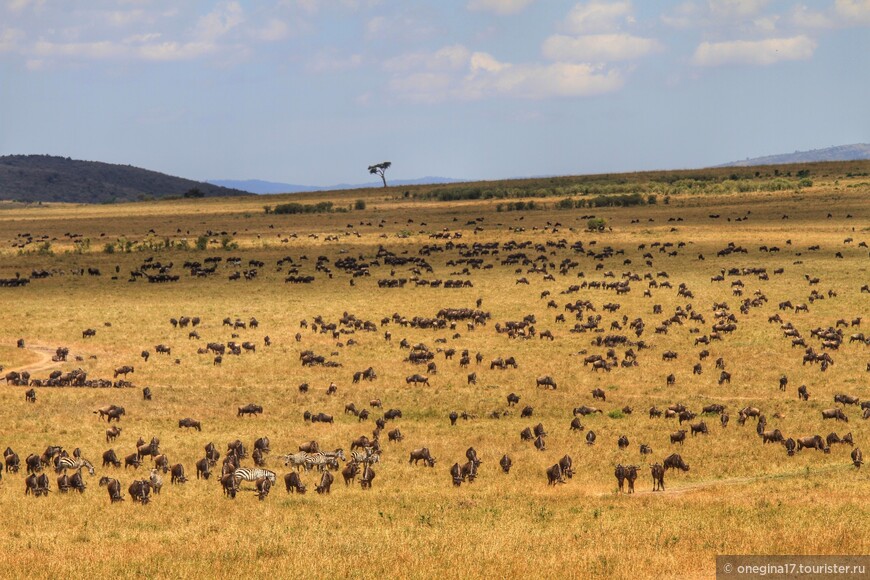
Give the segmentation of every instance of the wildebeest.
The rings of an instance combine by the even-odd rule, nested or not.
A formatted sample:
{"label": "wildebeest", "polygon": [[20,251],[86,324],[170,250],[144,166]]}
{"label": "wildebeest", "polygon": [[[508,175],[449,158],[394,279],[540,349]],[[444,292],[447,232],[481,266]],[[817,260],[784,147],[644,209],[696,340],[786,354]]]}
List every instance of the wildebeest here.
{"label": "wildebeest", "polygon": [[512,466],[512,461],[505,453],[501,459],[499,463],[504,473],[509,473]]}
{"label": "wildebeest", "polygon": [[125,365],[117,368],[114,371],[114,378],[116,378],[120,375],[122,375],[126,378],[127,374],[134,372],[134,367]]}
{"label": "wildebeest", "polygon": [[603,414],[603,411],[594,407],[590,407],[586,405],[579,407],[573,409],[573,415],[577,415],[586,416],[595,413]]}
{"label": "wildebeest", "polygon": [[144,505],[149,503],[150,499],[149,494],[150,494],[151,486],[150,482],[146,480],[136,480],[128,487],[128,492],[132,499]]}
{"label": "wildebeest", "polygon": [[824,451],[826,447],[824,439],[819,435],[812,436],[802,437],[796,440],[797,444],[797,450],[799,451],[805,448],[815,449]]}
{"label": "wildebeest", "polygon": [[799,399],[801,400],[808,401],[809,397],[809,393],[808,393],[806,385],[802,385],[797,389]]}
{"label": "wildebeest", "polygon": [[796,448],[796,443],[793,438],[789,438],[782,442],[786,450],[788,456],[793,456],[795,452]]}
{"label": "wildebeest", "polygon": [[834,408],[830,409],[826,409],[821,411],[822,419],[834,419],[838,421],[848,422],[848,417],[843,413],[842,409],[838,408]]}
{"label": "wildebeest", "polygon": [[784,437],[779,429],[776,429],[772,431],[763,431],[761,434],[763,444],[770,442],[784,442]]}
{"label": "wildebeest", "polygon": [[298,473],[294,471],[286,474],[284,477],[286,492],[289,493],[293,492],[295,493],[304,494],[307,490],[306,486],[302,482]]}
{"label": "wildebeest", "polygon": [[536,378],[536,387],[543,387],[555,390],[557,388],[557,384],[551,376],[547,375],[545,376],[541,376]]}
{"label": "wildebeest", "polygon": [[197,420],[192,419],[188,417],[189,418],[180,419],[178,423],[179,428],[192,428],[198,431],[201,431],[201,422]]}
{"label": "wildebeest", "polygon": [[187,481],[184,468],[182,464],[178,463],[171,467],[171,483],[174,484],[178,483],[181,484],[186,483]]}
{"label": "wildebeest", "polygon": [[122,429],[117,426],[113,426],[106,430],[106,441],[109,442],[114,441],[121,433]]}
{"label": "wildebeest", "polygon": [[548,481],[548,485],[554,485],[554,486],[558,483],[565,483],[560,465],[557,463],[552,466],[546,470],[546,473]]}
{"label": "wildebeest", "polygon": [[581,423],[579,417],[574,417],[571,422],[570,427],[571,431],[583,431],[584,427]]}
{"label": "wildebeest", "polygon": [[606,401],[606,396],[605,392],[601,389],[600,388],[596,388],[591,392],[593,399],[601,399],[602,401]]}
{"label": "wildebeest", "polygon": [[115,452],[112,448],[103,453],[102,458],[102,466],[105,467],[108,465],[111,465],[115,467],[120,467],[121,464],[117,457]]}
{"label": "wildebeest", "polygon": [[679,469],[683,471],[689,471],[689,465],[684,462],[682,458],[679,454],[670,454],[663,462],[663,467],[666,472],[669,469]]}
{"label": "wildebeest", "polygon": [[113,418],[117,421],[121,416],[125,414],[125,408],[112,404],[98,409],[92,412],[95,414],[98,414],[100,419],[107,417],[107,422],[110,422]]}
{"label": "wildebeest", "polygon": [[334,478],[330,472],[327,470],[322,473],[320,484],[319,482],[315,489],[318,494],[330,493],[331,484],[334,482]]}
{"label": "wildebeest", "polygon": [[650,466],[653,483],[653,491],[665,491],[664,481],[664,477],[665,471],[661,464],[656,463]]}
{"label": "wildebeest", "polygon": [[263,414],[263,407],[252,403],[238,408],[237,416],[241,417],[245,415],[251,416],[252,415]]}
{"label": "wildebeest", "polygon": [[843,404],[844,405],[858,405],[860,401],[858,397],[848,395],[848,394],[839,393],[834,396],[834,402]]}
{"label": "wildebeest", "polygon": [[342,475],[344,479],[346,486],[350,484],[355,478],[359,472],[359,463],[351,460],[345,467],[342,471]]}
{"label": "wildebeest", "polygon": [[423,460],[425,464],[430,467],[434,467],[436,460],[432,457],[428,448],[424,447],[419,449],[414,450],[410,453],[409,464],[413,463],[415,466],[419,460]]}
{"label": "wildebeest", "polygon": [[372,485],[372,482],[375,477],[375,472],[371,467],[369,463],[366,463],[360,478],[360,482],[361,488],[366,489],[370,489]]}
{"label": "wildebeest", "polygon": [[18,455],[10,448],[12,447],[7,447],[4,453],[5,470],[8,474],[8,472],[16,473],[19,471],[20,463],[20,459]]}
{"label": "wildebeest", "polygon": [[141,459],[138,453],[133,453],[125,457],[124,465],[125,469],[130,466],[133,466],[136,470],[141,464]]}
{"label": "wildebeest", "polygon": [[409,376],[405,378],[407,385],[412,383],[416,386],[421,383],[429,386],[429,378],[425,376],[419,374],[415,374]]}
{"label": "wildebeest", "polygon": [[121,490],[121,483],[116,479],[104,476],[99,480],[99,485],[107,487],[107,490],[110,498],[110,502],[112,503],[124,501]]}
{"label": "wildebeest", "polygon": [[630,444],[628,439],[625,435],[621,435],[618,440],[617,444],[618,444],[619,449],[623,449],[627,448]]}
{"label": "wildebeest", "polygon": [[706,424],[703,420],[699,423],[695,424],[690,424],[691,435],[693,436],[697,433],[704,434],[708,434],[708,429]]}
{"label": "wildebeest", "polygon": [[861,449],[856,447],[853,450],[851,454],[851,458],[855,467],[859,470],[863,462],[863,455]]}
{"label": "wildebeest", "polygon": [[596,439],[596,435],[593,431],[589,430],[591,431],[587,432],[586,438],[586,442],[589,446],[594,445]]}
{"label": "wildebeest", "polygon": [[393,442],[401,442],[404,437],[401,432],[399,427],[388,432],[388,441]]}
{"label": "wildebeest", "polygon": [[520,397],[514,393],[513,392],[508,395],[507,396],[507,402],[509,407],[519,403],[520,399]]}
{"label": "wildebeest", "polygon": [[211,474],[211,463],[207,457],[203,457],[195,463],[196,473],[196,478],[199,479],[201,477],[206,480],[208,480]]}
{"label": "wildebeest", "polygon": [[28,402],[35,403],[36,401],[36,391],[32,388],[25,392],[25,401]]}
{"label": "wildebeest", "polygon": [[670,434],[670,440],[671,444],[678,443],[683,444],[687,431],[681,429]]}

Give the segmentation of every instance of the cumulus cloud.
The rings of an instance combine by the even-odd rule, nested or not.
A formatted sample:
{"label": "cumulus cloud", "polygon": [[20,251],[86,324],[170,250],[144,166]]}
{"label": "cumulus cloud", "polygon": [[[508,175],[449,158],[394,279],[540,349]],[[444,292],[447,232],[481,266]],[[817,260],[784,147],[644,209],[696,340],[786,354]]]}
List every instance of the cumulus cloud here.
{"label": "cumulus cloud", "polygon": [[721,42],[703,42],[697,48],[692,59],[693,63],[699,66],[717,66],[735,64],[762,65],[771,65],[782,61],[803,60],[811,58],[816,47],[816,42],[805,36],[798,36],[789,38],[774,38],[752,41],[744,40]]}
{"label": "cumulus cloud", "polygon": [[536,0],[468,0],[467,9],[474,11],[482,11],[491,12],[502,15],[518,13],[534,2]]}
{"label": "cumulus cloud", "polygon": [[837,15],[845,20],[854,24],[859,24],[863,25],[870,24],[870,0],[835,0],[834,9]]}
{"label": "cumulus cloud", "polygon": [[619,30],[623,24],[630,24],[634,22],[631,3],[627,1],[607,2],[596,0],[575,5],[569,13],[565,21],[565,28],[570,32],[577,34],[611,32]]}
{"label": "cumulus cloud", "polygon": [[502,62],[489,53],[472,51],[461,45],[453,45],[431,53],[417,53],[386,62],[383,67],[394,74],[388,86],[393,93],[405,99],[426,102],[435,102],[447,100],[475,100],[497,97],[535,99],[558,97],[581,97],[601,94],[617,90],[623,86],[624,81],[619,71],[585,63],[556,62],[549,64],[517,64]]}
{"label": "cumulus cloud", "polygon": [[19,43],[23,40],[24,34],[22,31],[10,28],[0,29],[0,53],[5,52],[10,52],[15,50],[19,47]]}
{"label": "cumulus cloud", "polygon": [[755,16],[762,10],[769,0],[709,0],[710,9],[712,14],[719,18],[749,18]]}
{"label": "cumulus cloud", "polygon": [[661,44],[655,39],[645,38],[624,34],[596,34],[576,37],[560,35],[553,35],[544,42],[542,50],[546,57],[556,61],[579,62],[608,62],[628,60],[639,58],[661,49]]}

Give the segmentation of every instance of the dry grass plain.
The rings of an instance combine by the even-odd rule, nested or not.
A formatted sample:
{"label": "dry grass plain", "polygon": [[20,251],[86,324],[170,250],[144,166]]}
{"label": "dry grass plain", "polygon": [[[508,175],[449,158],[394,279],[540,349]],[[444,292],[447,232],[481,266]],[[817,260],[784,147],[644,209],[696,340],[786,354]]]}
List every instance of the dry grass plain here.
{"label": "dry grass plain", "polygon": [[[781,445],[762,445],[752,420],[737,426],[737,409],[756,405],[786,437],[851,432],[857,445],[870,452],[870,429],[855,406],[847,408],[848,424],[821,420],[837,392],[868,398],[868,345],[844,341],[826,373],[802,360],[778,325],[767,323],[780,301],[806,302],[814,287],[825,295],[804,313],[780,312],[818,350],[809,330],[864,316],[860,332],[870,326],[868,249],[857,244],[870,241],[870,184],[834,167],[808,189],[772,193],[674,194],[668,205],[558,210],[555,197],[537,199],[542,209],[522,212],[496,211],[502,200],[422,201],[390,189],[293,197],[294,202],[329,199],[343,207],[365,198],[367,210],[317,215],[265,215],[261,206],[290,198],[173,201],[104,206],[0,206],[0,279],[42,268],[55,273],[21,288],[1,288],[0,362],[7,370],[35,367],[34,378],[82,366],[93,377],[111,377],[114,367],[133,364],[135,389],[38,388],[36,404],[24,402],[24,387],[0,386],[0,444],[24,457],[51,444],[80,448],[98,467],[84,495],[53,492],[44,498],[24,497],[24,473],[4,473],[0,489],[1,570],[5,576],[183,577],[304,573],[358,577],[712,577],[716,554],[870,554],[867,471],[853,468],[848,445],[833,445],[830,455],[807,449],[789,458]],[[349,401],[362,408],[375,397],[404,414],[387,428],[399,427],[406,439],[385,447],[372,490],[345,486],[338,474],[330,495],[314,494],[316,474],[304,474],[308,495],[287,495],[280,483],[262,503],[247,485],[235,500],[225,499],[216,480],[195,480],[194,465],[210,440],[224,453],[227,441],[269,436],[273,450],[266,463],[281,476],[288,471],[276,457],[314,438],[325,448],[349,447],[350,441],[375,427],[341,411]],[[97,482],[101,474],[119,478],[124,488],[148,472],[99,467],[101,453],[112,446],[121,457],[133,451],[136,438],[157,436],[172,463],[182,462],[191,482],[169,485],[146,507],[128,501],[113,505]],[[578,351],[605,354],[590,342],[602,334],[568,332],[576,321],[554,322],[565,303],[590,299],[608,335],[611,321],[642,317],[647,325],[637,367],[596,373],[584,366]],[[340,257],[372,261],[379,247],[413,258],[426,243],[443,249],[425,257],[435,270],[424,279],[471,279],[473,288],[378,288],[377,279],[390,277],[390,266],[371,267],[371,277],[355,278],[333,266]],[[512,250],[478,257],[494,267],[460,275],[459,247],[430,235],[462,233],[452,244],[529,242],[528,259],[544,255],[556,280],[500,263]],[[711,434],[669,444],[677,420],[649,419],[647,409],[679,402],[696,411],[713,402],[727,405],[732,424],[722,430],[715,415],[706,418]],[[403,361],[400,339],[484,354],[484,364],[464,369],[439,353],[429,386],[411,387],[403,379],[424,369]],[[473,307],[479,297],[492,318],[486,326],[435,331],[380,324],[384,316],[433,317],[441,307]],[[259,319],[259,328],[236,331],[258,349],[215,365],[196,348],[232,339],[223,318]],[[227,280],[235,268],[222,263],[211,278],[192,278],[180,265],[211,255],[265,261],[255,280]],[[723,300],[739,318],[737,331],[710,345],[701,376],[691,374],[700,350],[693,339],[710,331],[713,303]],[[648,280],[633,282],[627,295],[592,288],[561,296],[569,285],[604,280],[604,272],[667,275],[673,287],[647,290]],[[344,311],[378,324],[378,332],[333,336],[299,329],[301,319],[337,322]],[[149,257],[173,266],[181,280],[167,284],[127,283],[128,273]],[[647,464],[677,451],[692,466],[688,473],[668,471],[665,493],[653,493]],[[556,340],[512,339],[495,331],[495,323],[519,319],[534,313],[538,331],[551,330]],[[448,471],[474,445],[483,462],[477,481],[453,488]],[[112,403],[126,407],[121,438],[109,445],[94,409]],[[582,419],[598,436],[594,447],[568,429],[574,406],[600,406],[606,413]],[[641,465],[636,495],[618,495],[613,470],[617,463]],[[567,452],[578,471],[564,486],[548,487],[544,471]],[[707,320],[652,333],[663,319],[689,304]],[[208,230],[227,233],[239,248],[223,250],[216,235],[205,251],[177,247]],[[121,238],[138,243],[172,240],[173,248],[105,253],[102,247]],[[510,391],[534,408],[533,418],[487,416],[504,409]],[[288,285],[276,262],[291,255],[313,284]],[[10,245],[23,232],[50,236],[52,254]],[[64,345],[85,360],[45,364],[37,348]],[[519,439],[519,431],[541,422],[549,433],[543,453]],[[308,348],[342,364],[342,368],[301,367],[298,354]],[[181,315],[201,316],[200,341],[168,323]],[[722,268],[767,268],[769,280],[743,274],[710,283]],[[437,460],[435,468],[409,466],[408,453],[426,445]],[[625,252],[600,261],[569,248],[577,240],[593,251],[608,246]],[[236,418],[236,408],[252,401],[265,407],[261,417]],[[587,233],[585,215],[604,217],[613,231]],[[723,356],[733,381],[720,387],[712,361]],[[515,355],[519,369],[489,370],[488,360]],[[304,410],[335,415],[335,425],[305,423]],[[759,291],[768,302],[741,315],[739,302]],[[203,422],[203,432],[178,430],[177,419],[190,416]],[[557,379],[557,391],[536,389],[535,377],[546,373]],[[352,385],[352,373],[373,366],[378,379]],[[450,427],[447,415],[452,409],[477,415]],[[329,257],[332,279],[313,268],[320,254]],[[730,242],[748,248],[746,254],[715,255]],[[90,247],[76,251],[68,232],[90,239]],[[502,474],[497,461],[506,452],[514,462],[510,474]],[[649,246],[652,242],[673,242],[674,257]],[[579,265],[562,276],[557,265],[566,257]],[[606,414],[627,405],[635,413],[614,419]],[[604,388],[608,402],[592,401],[590,390]],[[102,270],[99,277],[72,274],[88,266]],[[805,383],[811,400],[798,401],[795,388]],[[173,348],[170,357],[153,354],[159,342]],[[744,282],[743,298],[732,295],[731,281]],[[678,284],[685,282],[695,298],[678,297]],[[652,446],[651,460],[637,453],[640,442]],[[661,361],[665,349],[680,353],[674,362]],[[608,301],[622,305],[614,315],[601,309]],[[396,266],[396,277],[412,277],[407,266]],[[622,434],[632,442],[626,451],[616,448]],[[142,401],[143,386],[153,389],[153,401]],[[478,385],[465,384],[470,371],[478,372]],[[785,393],[777,388],[782,374],[790,380]],[[147,364],[138,357],[143,348],[153,352]],[[760,252],[761,245],[781,247],[778,253]],[[98,330],[94,338],[81,339],[85,328]],[[334,380],[338,395],[324,394]],[[29,349],[14,348],[23,337]],[[805,275],[821,279],[810,287]]]}

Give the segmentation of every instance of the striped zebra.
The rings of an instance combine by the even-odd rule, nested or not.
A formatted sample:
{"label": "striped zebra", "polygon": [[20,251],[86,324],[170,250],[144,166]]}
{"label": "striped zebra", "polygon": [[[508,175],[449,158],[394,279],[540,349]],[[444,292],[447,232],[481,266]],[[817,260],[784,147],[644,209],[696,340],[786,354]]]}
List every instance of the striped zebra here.
{"label": "striped zebra", "polygon": [[379,463],[379,454],[367,450],[363,452],[351,451],[351,461],[355,463],[367,464],[372,463]]}
{"label": "striped zebra", "polygon": [[317,467],[319,471],[324,471],[325,468],[330,468],[337,469],[338,467],[337,455],[331,455],[327,453],[320,452],[318,453],[309,454],[305,461],[305,467],[306,471],[310,470],[313,467]]}
{"label": "striped zebra", "polygon": [[285,466],[290,465],[296,467],[298,472],[300,467],[304,467],[306,470],[309,468],[306,464],[308,460],[309,454],[305,452],[299,452],[281,456],[284,460]]}
{"label": "striped zebra", "polygon": [[267,478],[273,485],[276,481],[276,476],[275,472],[266,469],[256,468],[238,468],[232,473],[237,488],[241,481],[255,481],[261,478]]}
{"label": "striped zebra", "polygon": [[58,459],[55,469],[56,473],[64,473],[65,475],[67,469],[78,470],[84,467],[87,469],[90,475],[94,476],[94,468],[90,461],[81,457],[77,458],[73,457],[62,457]]}

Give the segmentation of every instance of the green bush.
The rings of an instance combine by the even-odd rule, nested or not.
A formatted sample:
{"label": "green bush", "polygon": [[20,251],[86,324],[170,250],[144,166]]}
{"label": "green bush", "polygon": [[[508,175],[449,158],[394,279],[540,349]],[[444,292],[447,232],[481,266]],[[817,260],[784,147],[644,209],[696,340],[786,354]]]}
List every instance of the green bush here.
{"label": "green bush", "polygon": [[333,203],[326,201],[313,204],[303,204],[296,202],[276,205],[272,211],[275,214],[301,214],[324,213],[331,213],[333,210]]}
{"label": "green bush", "polygon": [[103,252],[107,254],[114,254],[115,252],[115,245],[112,243],[106,243],[103,248]]}
{"label": "green bush", "polygon": [[194,247],[198,250],[206,250],[208,245],[209,237],[205,235],[198,236]]}
{"label": "green bush", "polygon": [[365,210],[366,208],[366,204],[365,200],[361,199],[357,199],[354,203],[354,209],[357,210]]}
{"label": "green bush", "polygon": [[606,227],[606,220],[603,218],[591,218],[587,220],[587,229],[590,231],[603,231]]}
{"label": "green bush", "polygon": [[625,416],[621,410],[616,409],[609,412],[608,415],[611,419],[621,419],[625,417]]}

